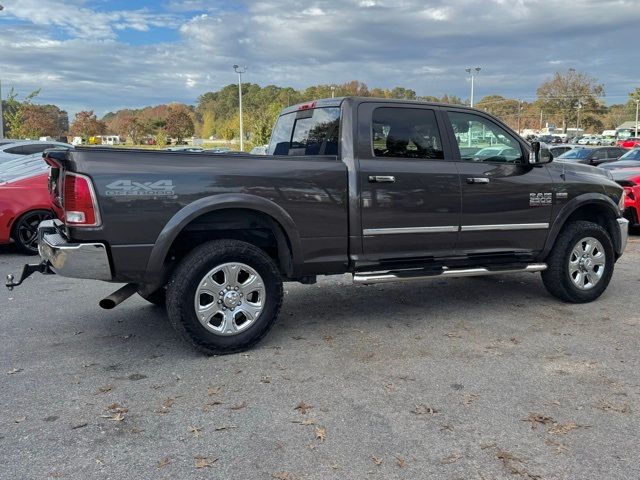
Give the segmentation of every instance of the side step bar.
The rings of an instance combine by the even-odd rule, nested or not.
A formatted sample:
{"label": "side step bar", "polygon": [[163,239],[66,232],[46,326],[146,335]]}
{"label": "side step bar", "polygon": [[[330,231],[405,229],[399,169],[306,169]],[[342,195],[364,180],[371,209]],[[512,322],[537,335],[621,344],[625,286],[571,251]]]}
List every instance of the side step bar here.
{"label": "side step bar", "polygon": [[425,273],[425,270],[409,270],[389,271],[366,273],[357,273],[353,274],[353,284],[364,284],[362,285],[406,281],[412,281],[438,277],[460,277],[490,275],[524,272],[540,272],[547,269],[547,265],[543,263],[530,264],[523,268],[519,268],[492,270],[483,267],[463,269],[452,269],[445,267],[441,270]]}

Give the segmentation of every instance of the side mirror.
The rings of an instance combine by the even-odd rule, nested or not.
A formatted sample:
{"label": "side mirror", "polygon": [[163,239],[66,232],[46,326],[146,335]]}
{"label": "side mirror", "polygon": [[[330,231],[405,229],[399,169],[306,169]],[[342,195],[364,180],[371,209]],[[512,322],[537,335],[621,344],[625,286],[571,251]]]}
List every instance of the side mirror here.
{"label": "side mirror", "polygon": [[553,157],[549,149],[545,148],[542,148],[542,144],[538,141],[531,142],[532,150],[530,155],[529,164],[543,164],[550,163]]}

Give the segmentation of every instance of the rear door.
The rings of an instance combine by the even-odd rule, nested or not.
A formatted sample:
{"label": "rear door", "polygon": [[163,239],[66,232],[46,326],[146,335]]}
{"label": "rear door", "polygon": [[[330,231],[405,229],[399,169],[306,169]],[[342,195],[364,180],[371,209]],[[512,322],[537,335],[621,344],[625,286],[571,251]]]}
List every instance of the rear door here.
{"label": "rear door", "polygon": [[460,217],[460,187],[458,173],[448,143],[442,141],[445,137],[438,110],[432,107],[418,105],[365,102],[358,105],[358,146],[361,213],[363,240],[363,249],[366,259],[374,261],[396,261],[418,259],[427,259],[453,253],[457,239]]}
{"label": "rear door", "polygon": [[449,109],[446,113],[453,145],[459,150],[456,154],[462,192],[461,211],[461,229],[458,241],[458,252],[468,255],[488,255],[508,253],[539,251],[545,243],[552,211],[553,191],[552,179],[545,165],[534,166],[528,163],[528,152],[516,137],[488,116],[463,110]]}

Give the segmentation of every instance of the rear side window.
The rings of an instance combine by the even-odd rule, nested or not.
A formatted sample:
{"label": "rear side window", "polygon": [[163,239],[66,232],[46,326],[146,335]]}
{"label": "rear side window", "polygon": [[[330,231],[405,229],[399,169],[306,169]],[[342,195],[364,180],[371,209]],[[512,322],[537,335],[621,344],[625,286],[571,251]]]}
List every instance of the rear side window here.
{"label": "rear side window", "polygon": [[372,121],[372,130],[373,152],[376,157],[417,158],[428,159],[444,159],[444,154],[440,134],[438,129],[434,111],[426,109],[396,108],[382,107],[374,110]]}
{"label": "rear side window", "polygon": [[274,129],[269,147],[269,153],[275,155],[303,156],[308,155],[338,155],[340,108],[334,106],[330,108],[320,108],[304,110],[293,112],[280,116]]}

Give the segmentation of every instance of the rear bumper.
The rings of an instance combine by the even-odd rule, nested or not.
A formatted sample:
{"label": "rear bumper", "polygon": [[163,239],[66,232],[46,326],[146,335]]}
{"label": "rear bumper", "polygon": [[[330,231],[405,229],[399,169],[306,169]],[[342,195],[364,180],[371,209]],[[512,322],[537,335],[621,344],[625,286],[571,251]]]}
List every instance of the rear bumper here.
{"label": "rear bumper", "polygon": [[621,217],[617,218],[617,222],[619,230],[620,237],[620,243],[618,247],[618,251],[616,252],[618,256],[622,255],[626,247],[628,240],[629,222],[626,218]]}
{"label": "rear bumper", "polygon": [[106,246],[101,243],[69,243],[62,229],[62,223],[58,220],[49,220],[40,223],[38,230],[38,248],[40,256],[50,264],[51,270],[60,275],[68,277],[110,281],[112,277],[111,268]]}

